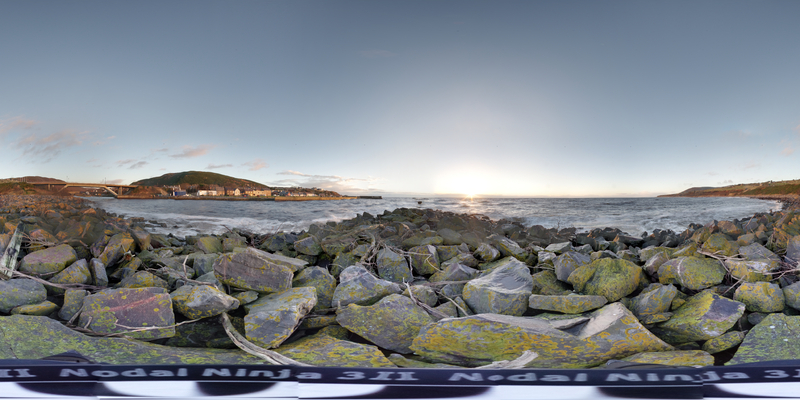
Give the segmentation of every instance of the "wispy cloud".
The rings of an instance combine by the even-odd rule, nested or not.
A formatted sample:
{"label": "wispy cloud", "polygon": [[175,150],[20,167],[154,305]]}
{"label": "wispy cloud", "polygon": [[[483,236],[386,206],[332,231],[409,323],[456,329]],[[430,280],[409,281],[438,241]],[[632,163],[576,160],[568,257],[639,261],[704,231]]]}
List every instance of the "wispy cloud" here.
{"label": "wispy cloud", "polygon": [[725,180],[721,182],[718,182],[719,185],[732,185],[733,183],[733,181],[731,180]]}
{"label": "wispy cloud", "polygon": [[3,120],[0,120],[0,137],[4,136],[7,133],[18,130],[27,130],[31,129],[40,122],[35,120],[25,118],[21,116],[15,117]]}
{"label": "wispy cloud", "polygon": [[210,164],[205,168],[208,169],[214,169],[229,168],[234,166],[231,164],[224,164],[220,165]]}
{"label": "wispy cloud", "polygon": [[359,52],[362,57],[367,58],[389,58],[397,56],[397,54],[390,52],[386,50],[367,50]]}
{"label": "wispy cloud", "polygon": [[122,166],[128,164],[134,163],[138,160],[132,159],[127,159],[125,160],[120,160],[116,162],[116,164]]}
{"label": "wispy cloud", "polygon": [[251,161],[243,163],[243,166],[247,166],[250,171],[257,171],[261,169],[267,168],[270,166],[262,159],[256,159]]}
{"label": "wispy cloud", "polygon": [[194,147],[186,145],[182,147],[181,152],[169,155],[169,157],[178,159],[185,158],[192,158],[202,156],[208,153],[212,149],[218,146],[214,145],[207,145],[201,145]]}
{"label": "wispy cloud", "polygon": [[351,178],[335,175],[316,175],[303,173],[298,171],[286,170],[277,174],[280,175],[285,175],[294,177],[280,180],[273,185],[276,186],[289,186],[312,187],[317,187],[338,192],[359,193],[369,192],[375,190],[370,188],[370,185],[380,180],[379,178],[367,177],[369,178]]}
{"label": "wispy cloud", "polygon": [[112,140],[116,138],[115,136],[110,136],[100,140],[98,140],[93,143],[94,146],[98,146],[106,144],[107,142]]}
{"label": "wispy cloud", "polygon": [[144,161],[140,161],[131,165],[128,169],[138,169],[148,164],[148,162]]}
{"label": "wispy cloud", "polygon": [[788,156],[787,157],[791,155],[795,152],[795,149],[789,144],[788,144],[781,150],[781,154],[784,156]]}
{"label": "wispy cloud", "polygon": [[39,157],[41,162],[48,162],[58,155],[64,150],[72,147],[81,145],[89,136],[89,132],[79,132],[72,130],[64,130],[42,137],[34,133],[30,133],[23,135],[13,142],[12,146],[22,150],[24,155]]}

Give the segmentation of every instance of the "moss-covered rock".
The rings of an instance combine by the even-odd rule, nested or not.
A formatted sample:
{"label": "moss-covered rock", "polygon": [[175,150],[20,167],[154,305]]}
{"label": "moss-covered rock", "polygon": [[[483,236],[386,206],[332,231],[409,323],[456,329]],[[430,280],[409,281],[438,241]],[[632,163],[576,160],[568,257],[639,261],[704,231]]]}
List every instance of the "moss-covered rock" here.
{"label": "moss-covered rock", "polygon": [[77,260],[77,255],[74,249],[66,244],[56,246],[33,252],[28,254],[23,258],[18,267],[20,272],[32,274],[47,274],[58,273]]}
{"label": "moss-covered rock", "polygon": [[340,282],[334,291],[331,307],[335,307],[345,306],[350,304],[367,305],[373,304],[384,297],[394,293],[400,294],[402,291],[399,285],[385,280],[379,279],[371,274],[363,266],[351,266],[344,270],[340,276]]}
{"label": "moss-covered rock", "polygon": [[136,288],[157,287],[169,290],[170,285],[167,281],[147,271],[138,271],[133,274],[123,279],[120,283],[115,286],[118,288]]}
{"label": "moss-covered rock", "polygon": [[499,250],[489,244],[485,243],[481,243],[474,252],[473,256],[481,261],[486,262],[490,262],[494,261],[498,259],[502,256]]}
{"label": "moss-covered rock", "polygon": [[36,304],[22,305],[15,308],[11,310],[11,314],[25,315],[42,316],[47,316],[59,310],[59,306],[52,302],[47,300]]}
{"label": "moss-covered rock", "polygon": [[45,301],[47,295],[47,291],[42,283],[26,279],[18,279],[4,280],[0,279],[0,312],[9,313],[13,308],[24,305],[35,304]]}
{"label": "moss-covered rock", "polygon": [[411,264],[411,266],[416,273],[420,275],[430,275],[438,271],[439,271],[440,262],[437,250],[433,245],[425,245],[423,246],[416,246],[409,249],[408,253]]}
{"label": "moss-covered rock", "polygon": [[85,290],[71,289],[67,289],[64,295],[64,300],[63,305],[59,311],[58,315],[62,320],[69,321],[74,315],[80,311],[83,303],[83,299],[90,293]]}
{"label": "moss-covered rock", "polygon": [[215,236],[203,236],[196,239],[195,246],[198,250],[204,253],[208,254],[217,253],[221,253],[223,250],[222,242],[220,238]]}
{"label": "moss-covered rock", "polygon": [[379,347],[405,354],[412,352],[409,347],[421,328],[434,321],[428,313],[413,302],[410,298],[401,295],[393,294],[383,298],[372,306],[360,306],[353,304],[338,310],[336,320],[340,325],[366,339]]}
{"label": "moss-covered rock", "polygon": [[594,261],[590,264],[578,268],[568,277],[568,282],[572,284],[576,291],[584,294],[604,296],[610,302],[615,302],[633,292],[639,287],[643,274],[641,269],[630,261],[619,259],[603,258]]}
{"label": "moss-covered rock", "polygon": [[318,366],[343,367],[388,368],[396,367],[393,363],[387,359],[377,347],[353,342],[334,337],[326,333],[321,332],[316,335],[305,337],[293,342],[282,345],[276,351],[297,361]]}
{"label": "moss-covered rock", "polygon": [[745,333],[740,331],[730,331],[708,340],[702,345],[702,350],[711,354],[715,354],[732,348],[739,345],[743,340],[745,336]]}
{"label": "moss-covered rock", "polygon": [[532,293],[533,281],[527,266],[515,260],[503,266],[495,269],[484,275],[470,281],[464,286],[463,299],[475,313],[489,313],[521,316],[528,308],[528,299]]}
{"label": "moss-covered rock", "polygon": [[381,278],[391,282],[399,283],[410,282],[412,277],[411,270],[405,257],[395,252],[388,248],[384,248],[379,251],[376,260],[376,266],[378,273]]}
{"label": "moss-covered rock", "polygon": [[725,277],[726,271],[721,262],[711,258],[691,257],[679,257],[662,264],[658,271],[659,282],[663,284],[675,284],[691,290],[702,290],[720,284]]}
{"label": "moss-covered rock", "polygon": [[572,294],[568,295],[540,295],[534,294],[529,297],[529,308],[537,310],[552,311],[568,314],[579,314],[600,308],[607,303],[607,299],[603,296],[583,295]]}
{"label": "moss-covered rock", "polygon": [[402,295],[408,297],[412,297],[416,300],[422,302],[422,303],[432,307],[438,303],[438,297],[435,291],[431,287],[422,285],[413,285],[403,291]]}
{"label": "moss-covered rock", "polygon": [[314,287],[316,290],[317,302],[313,310],[320,310],[330,308],[336,286],[336,280],[325,268],[317,267],[308,267],[298,272],[292,280],[292,287]]}
{"label": "moss-covered rock", "polygon": [[748,311],[770,313],[783,311],[785,304],[785,300],[783,292],[778,285],[767,282],[743,282],[735,292],[733,298],[735,300],[744,303]]}
{"label": "moss-covered rock", "polygon": [[[172,337],[175,332],[175,319],[169,294],[163,288],[140,288],[130,289],[108,289],[85,297],[78,324],[100,334],[121,333],[133,338],[149,340]],[[141,328],[151,328],[151,330],[133,331]]]}
{"label": "moss-covered rock", "polygon": [[527,258],[527,254],[524,249],[521,248],[518,243],[501,235],[495,234],[488,237],[487,239],[491,245],[499,251],[503,257],[513,257],[520,261],[524,262]]}
{"label": "moss-covered rock", "polygon": [[492,314],[483,314],[462,318],[448,318],[428,325],[421,330],[411,347],[415,352],[429,360],[464,366],[484,365],[495,361],[516,359],[525,351],[535,351],[539,356],[526,366],[531,367],[558,368],[580,368],[596,366],[610,359],[616,359],[646,351],[665,351],[673,349],[645,329],[630,312],[619,303],[613,303],[590,314],[590,319],[574,334],[554,328],[548,320],[535,317],[531,318]]}
{"label": "moss-covered rock", "polygon": [[119,233],[112,236],[100,255],[96,257],[107,267],[113,266],[122,260],[125,254],[130,252],[134,249],[135,242],[129,233],[125,232],[126,233]]}
{"label": "moss-covered rock", "polygon": [[795,360],[800,359],[800,343],[797,339],[797,332],[800,332],[800,316],[789,316],[778,313],[769,314],[768,316],[749,331],[733,357],[726,365],[733,365],[747,363],[782,360]]}
{"label": "moss-covered rock", "polygon": [[214,263],[214,272],[219,281],[237,288],[268,293],[280,292],[290,288],[294,272],[287,266],[270,263],[255,253],[256,249],[248,248],[248,251],[240,253],[230,253],[220,256]]}
{"label": "moss-covered rock", "polygon": [[631,299],[631,304],[629,308],[639,318],[652,315],[664,313],[670,310],[671,304],[677,293],[677,288],[672,285],[664,285],[657,283],[652,283],[638,295]]}
{"label": "moss-covered rock", "polygon": [[295,250],[299,253],[313,256],[317,256],[323,253],[323,250],[316,237],[312,236],[308,236],[308,237],[295,241],[293,245]]}
{"label": "moss-covered rock", "polygon": [[591,256],[572,251],[568,251],[558,256],[553,262],[557,278],[561,281],[567,282],[570,274],[579,268],[587,265],[591,263]]}
{"label": "moss-covered rock", "polygon": [[317,301],[314,287],[301,287],[287,290],[283,292],[270,294],[246,306],[247,314],[245,318],[245,330],[247,339],[265,348],[272,348],[277,347],[293,333],[300,323],[303,317],[313,308]]}
{"label": "moss-covered rock", "polygon": [[537,294],[546,295],[566,295],[571,293],[566,284],[558,280],[554,272],[550,270],[546,270],[544,271],[538,272],[532,275],[533,287],[533,292]]}
{"label": "moss-covered rock", "polygon": [[743,303],[722,297],[710,290],[707,290],[693,296],[675,311],[673,316],[667,321],[659,324],[650,330],[666,342],[675,344],[707,340],[723,334],[733,326],[744,313],[746,307]]}
{"label": "moss-covered rock", "polygon": [[705,367],[714,365],[714,357],[705,351],[699,350],[683,350],[681,351],[647,352],[643,353],[639,353],[622,359],[622,361],[639,363],[689,367]]}
{"label": "moss-covered rock", "polygon": [[727,235],[720,233],[714,233],[706,239],[701,248],[703,251],[726,256],[732,256],[736,254],[739,246],[734,242],[728,239]]}
{"label": "moss-covered rock", "polygon": [[238,308],[240,304],[239,300],[222,292],[216,288],[206,285],[184,285],[172,292],[170,295],[175,310],[190,319],[196,319],[213,317]]}
{"label": "moss-covered rock", "polygon": [[14,315],[6,317],[0,316],[0,359],[37,359],[73,350],[98,363],[121,364],[258,364],[264,362],[259,358],[249,355],[239,350],[228,350],[187,348],[181,349],[122,338],[92,337],[76,332],[47,317]]}

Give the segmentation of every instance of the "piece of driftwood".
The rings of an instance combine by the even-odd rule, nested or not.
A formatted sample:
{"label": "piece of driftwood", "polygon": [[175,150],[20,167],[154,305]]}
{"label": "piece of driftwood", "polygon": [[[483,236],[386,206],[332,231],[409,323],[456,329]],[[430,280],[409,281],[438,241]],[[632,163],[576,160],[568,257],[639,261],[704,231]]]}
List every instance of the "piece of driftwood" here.
{"label": "piece of driftwood", "polygon": [[17,267],[17,260],[22,240],[22,233],[21,224],[18,224],[15,230],[15,232],[6,248],[3,252],[0,258],[0,279],[10,279]]}

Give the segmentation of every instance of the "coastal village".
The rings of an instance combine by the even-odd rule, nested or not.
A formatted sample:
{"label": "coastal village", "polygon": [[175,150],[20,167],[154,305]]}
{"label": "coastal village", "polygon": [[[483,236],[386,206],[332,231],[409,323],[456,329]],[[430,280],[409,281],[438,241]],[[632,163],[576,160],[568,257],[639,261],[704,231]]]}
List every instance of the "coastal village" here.
{"label": "coastal village", "polygon": [[318,188],[306,188],[294,187],[290,188],[248,187],[244,187],[209,185],[200,185],[180,184],[182,185],[167,186],[163,187],[169,196],[178,197],[188,196],[203,197],[342,197],[339,193]]}

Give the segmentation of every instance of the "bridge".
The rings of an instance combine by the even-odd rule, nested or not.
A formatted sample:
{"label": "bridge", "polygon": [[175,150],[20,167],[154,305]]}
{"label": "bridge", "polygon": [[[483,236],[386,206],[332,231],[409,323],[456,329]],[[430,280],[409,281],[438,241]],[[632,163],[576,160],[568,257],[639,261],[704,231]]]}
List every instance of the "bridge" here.
{"label": "bridge", "polygon": [[68,187],[97,188],[103,188],[116,197],[124,191],[131,190],[139,186],[137,185],[126,185],[102,183],[87,183],[65,182],[52,182],[32,181],[28,181],[25,183],[40,187],[45,187],[49,190],[58,189],[55,191],[61,191]]}

